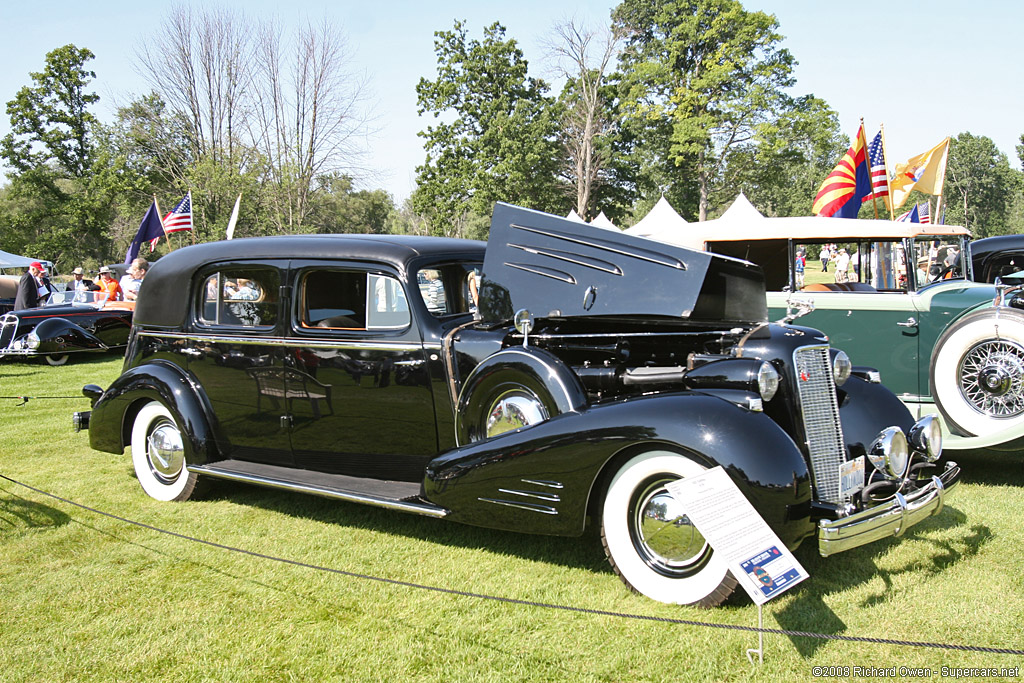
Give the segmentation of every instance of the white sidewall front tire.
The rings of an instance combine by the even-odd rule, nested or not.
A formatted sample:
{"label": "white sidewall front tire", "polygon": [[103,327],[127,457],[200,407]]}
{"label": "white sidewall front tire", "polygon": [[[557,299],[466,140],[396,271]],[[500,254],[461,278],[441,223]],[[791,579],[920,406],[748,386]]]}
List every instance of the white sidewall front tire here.
{"label": "white sidewall front tire", "polygon": [[636,549],[629,521],[634,512],[631,508],[638,489],[656,475],[667,474],[683,478],[704,472],[705,468],[687,457],[665,451],[651,451],[631,458],[618,471],[609,485],[602,512],[602,537],[609,560],[622,580],[636,591],[658,601],[673,604],[699,605],[708,607],[720,604],[734,589],[736,584],[719,553],[712,553],[700,569],[685,577],[670,577],[652,569]]}
{"label": "white sidewall front tire", "polygon": [[155,401],[147,404],[137,414],[133,425],[131,442],[133,466],[140,484],[145,492],[153,498],[162,501],[185,501],[191,496],[198,478],[196,474],[188,472],[183,463],[177,475],[172,478],[161,477],[155,471],[148,452],[148,438],[152,430],[159,425],[170,423],[180,434],[181,430],[168,409],[160,403]]}
{"label": "white sidewall front tire", "polygon": [[[1024,316],[1004,309],[996,316],[995,311],[989,310],[980,315],[974,315],[957,322],[939,338],[934,354],[930,375],[932,394],[940,411],[947,422],[972,436],[976,436],[1003,430],[1018,423],[1024,431],[1024,413],[1011,417],[1000,417],[982,412],[965,397],[962,387],[961,364],[968,353],[980,343],[1001,340],[1024,347]],[[1018,393],[1024,391],[1024,386],[1015,381],[1012,391]],[[1024,352],[1020,358],[1024,362]]]}

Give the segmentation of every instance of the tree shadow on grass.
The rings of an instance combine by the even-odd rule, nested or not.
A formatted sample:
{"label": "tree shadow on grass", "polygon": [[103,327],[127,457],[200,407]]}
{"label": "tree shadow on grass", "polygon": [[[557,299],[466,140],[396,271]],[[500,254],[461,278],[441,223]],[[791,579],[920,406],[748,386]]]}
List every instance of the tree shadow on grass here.
{"label": "tree shadow on grass", "polygon": [[[489,529],[366,505],[242,483],[209,478],[200,501],[226,500],[236,504],[334,526],[340,530],[354,528],[435,544],[515,556],[527,560],[611,574],[612,570],[606,559],[597,532],[588,529],[581,537],[557,537]],[[128,468],[125,473],[138,485],[133,469]]]}
{"label": "tree shadow on grass", "polygon": [[25,533],[42,529],[55,528],[65,525],[71,520],[70,516],[55,508],[33,501],[8,494],[0,497],[0,539],[14,537]]}
{"label": "tree shadow on grass", "polygon": [[[947,506],[939,515],[928,519],[913,527],[902,537],[882,540],[842,553],[839,557],[823,558],[818,555],[813,543],[807,543],[797,551],[798,558],[810,574],[810,578],[795,588],[795,599],[774,615],[782,629],[836,635],[844,634],[847,627],[840,616],[834,612],[826,601],[827,597],[879,579],[884,584],[861,601],[859,608],[872,608],[881,606],[893,600],[897,590],[894,579],[902,575],[911,574],[925,579],[979,553],[993,536],[989,527],[979,524],[966,527],[967,517],[959,510]],[[893,546],[902,543],[925,544],[929,550],[920,552],[902,566],[894,568],[883,568],[878,565],[877,558],[889,552]],[[827,639],[792,636],[791,641],[795,649],[806,658],[813,656],[816,651],[827,643]],[[958,528],[959,536],[952,540],[925,538],[928,532]],[[857,633],[863,637],[899,638],[898,634],[884,633]]]}

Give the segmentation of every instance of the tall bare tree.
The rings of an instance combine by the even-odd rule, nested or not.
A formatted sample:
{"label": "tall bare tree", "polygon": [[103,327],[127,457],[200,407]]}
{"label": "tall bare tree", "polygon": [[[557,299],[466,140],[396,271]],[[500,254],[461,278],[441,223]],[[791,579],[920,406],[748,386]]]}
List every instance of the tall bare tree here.
{"label": "tall bare tree", "polygon": [[279,26],[267,23],[261,25],[256,46],[254,108],[250,131],[254,143],[269,162],[267,171],[277,191],[271,195],[279,231],[300,230],[310,209],[310,195],[315,189],[315,178],[327,172],[343,172],[352,177],[361,155],[360,138],[367,133],[368,120],[362,108],[365,101],[366,82],[349,70],[350,53],[341,33],[326,19],[317,25],[308,24],[297,31],[291,49],[292,59],[287,58]]}
{"label": "tall bare tree", "polygon": [[555,25],[546,44],[548,56],[559,76],[567,80],[562,96],[564,108],[561,137],[568,161],[568,167],[563,175],[570,181],[575,198],[575,209],[581,217],[590,218],[593,191],[599,180],[606,161],[606,148],[596,144],[598,138],[607,133],[616,124],[608,114],[606,98],[603,93],[608,77],[608,72],[614,61],[623,36],[621,29],[615,28],[594,29],[572,18]]}

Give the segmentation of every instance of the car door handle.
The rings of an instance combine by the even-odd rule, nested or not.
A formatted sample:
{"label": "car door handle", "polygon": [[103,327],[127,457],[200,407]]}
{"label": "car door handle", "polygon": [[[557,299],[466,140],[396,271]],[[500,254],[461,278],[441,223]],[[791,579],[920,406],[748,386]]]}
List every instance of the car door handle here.
{"label": "car door handle", "polygon": [[915,317],[909,317],[906,321],[902,322],[898,322],[896,323],[898,326],[910,328],[915,327],[919,324],[918,323]]}

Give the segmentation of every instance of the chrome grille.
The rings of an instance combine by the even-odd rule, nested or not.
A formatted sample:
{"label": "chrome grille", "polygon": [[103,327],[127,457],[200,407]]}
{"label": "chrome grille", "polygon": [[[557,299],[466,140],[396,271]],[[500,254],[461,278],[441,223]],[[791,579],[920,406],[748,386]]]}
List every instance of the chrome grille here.
{"label": "chrome grille", "polygon": [[812,474],[818,500],[837,504],[842,502],[839,496],[840,465],[845,459],[845,444],[840,423],[837,399],[828,346],[810,346],[797,349],[794,354],[794,364],[800,409],[810,456]]}
{"label": "chrome grille", "polygon": [[19,323],[18,317],[12,314],[5,314],[0,319],[0,350],[8,348],[14,337]]}

